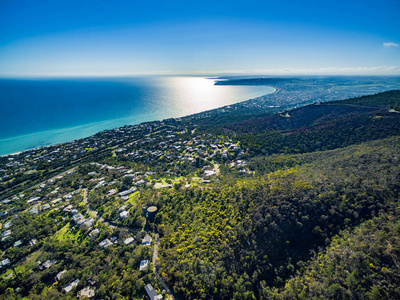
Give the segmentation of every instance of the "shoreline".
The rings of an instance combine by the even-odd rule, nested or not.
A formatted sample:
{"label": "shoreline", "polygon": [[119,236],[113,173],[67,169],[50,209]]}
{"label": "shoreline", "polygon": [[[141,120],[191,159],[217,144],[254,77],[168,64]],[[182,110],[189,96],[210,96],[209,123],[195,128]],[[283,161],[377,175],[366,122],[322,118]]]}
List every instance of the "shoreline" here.
{"label": "shoreline", "polygon": [[[13,156],[18,155],[24,152],[48,147],[71,142],[82,139],[88,138],[105,130],[113,130],[125,126],[134,126],[144,123],[161,121],[172,118],[182,118],[196,115],[202,113],[220,109],[229,106],[236,105],[268,95],[273,94],[277,92],[277,88],[267,85],[264,87],[273,89],[272,91],[254,98],[243,100],[232,104],[228,104],[208,110],[207,109],[200,112],[197,112],[182,116],[174,117],[169,117],[161,119],[156,119],[146,120],[146,116],[144,116],[135,123],[124,122],[124,120],[128,121],[132,117],[123,117],[125,118],[107,120],[81,125],[63,128],[54,129],[31,133],[18,136],[0,139],[0,144],[13,140],[23,140],[27,142],[26,149],[4,154],[0,154],[0,157]],[[30,138],[39,137],[42,135],[47,135],[47,141],[43,141],[50,144],[41,146],[37,145],[31,147],[30,145],[34,144],[34,141],[28,142]],[[70,135],[70,138],[64,141],[56,142],[56,137],[61,135]],[[100,129],[100,127],[107,126],[107,123],[112,126],[112,123],[118,123],[118,122],[125,125],[119,125],[109,128]],[[81,135],[78,134],[76,138],[71,137],[77,130],[81,131]],[[89,130],[88,134],[83,133]],[[50,141],[55,138],[54,142]],[[40,144],[40,141],[35,142]]]}

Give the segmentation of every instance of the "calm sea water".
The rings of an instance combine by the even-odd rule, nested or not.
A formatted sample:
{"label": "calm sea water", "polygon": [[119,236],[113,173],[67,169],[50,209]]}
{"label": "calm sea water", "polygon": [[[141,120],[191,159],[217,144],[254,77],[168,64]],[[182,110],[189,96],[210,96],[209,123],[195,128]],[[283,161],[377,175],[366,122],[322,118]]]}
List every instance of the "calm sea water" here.
{"label": "calm sea water", "polygon": [[38,147],[65,142],[89,136],[102,130],[149,121],[184,116],[272,93],[274,89],[270,87],[260,86],[214,86],[214,80],[200,77],[136,77],[126,78],[27,80],[0,80],[0,155],[4,155]]}

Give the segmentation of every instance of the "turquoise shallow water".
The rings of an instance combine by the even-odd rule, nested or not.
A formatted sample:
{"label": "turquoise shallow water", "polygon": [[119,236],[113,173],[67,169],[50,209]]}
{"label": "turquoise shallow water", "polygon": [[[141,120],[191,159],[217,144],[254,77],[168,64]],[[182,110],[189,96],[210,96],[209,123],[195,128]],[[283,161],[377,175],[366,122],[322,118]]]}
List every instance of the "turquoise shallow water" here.
{"label": "turquoise shallow water", "polygon": [[89,136],[102,130],[149,121],[184,116],[262,96],[273,92],[275,88],[263,86],[214,86],[214,80],[200,77],[135,77],[131,78],[61,79],[11,80],[0,80],[0,156],[38,147],[65,142]]}

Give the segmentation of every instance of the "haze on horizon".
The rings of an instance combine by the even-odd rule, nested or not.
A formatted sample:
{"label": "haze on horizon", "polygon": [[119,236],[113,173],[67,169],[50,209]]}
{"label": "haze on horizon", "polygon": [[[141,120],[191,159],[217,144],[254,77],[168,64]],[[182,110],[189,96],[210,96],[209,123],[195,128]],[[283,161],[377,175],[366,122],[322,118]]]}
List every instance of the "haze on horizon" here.
{"label": "haze on horizon", "polygon": [[1,0],[0,5],[0,77],[49,76],[87,76],[205,74],[209,75],[240,74],[257,74],[380,75],[400,75],[400,2],[396,0],[374,1],[370,0],[306,1],[281,0],[263,1],[250,0],[246,1],[136,1],[50,0]]}

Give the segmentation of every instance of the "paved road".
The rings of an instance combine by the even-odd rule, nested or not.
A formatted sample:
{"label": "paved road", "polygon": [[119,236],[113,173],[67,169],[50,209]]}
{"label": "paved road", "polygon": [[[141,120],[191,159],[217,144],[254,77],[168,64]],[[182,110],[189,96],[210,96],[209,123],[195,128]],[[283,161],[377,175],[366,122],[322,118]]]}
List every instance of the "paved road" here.
{"label": "paved road", "polygon": [[157,232],[156,235],[156,241],[154,246],[153,257],[152,262],[153,260],[153,271],[158,281],[159,281],[160,285],[162,285],[164,289],[170,296],[170,298],[174,300],[177,299],[165,282],[159,274],[157,270],[156,262],[157,260],[158,250],[159,240],[159,236]]}

